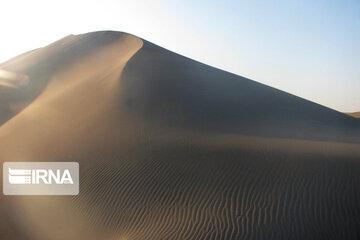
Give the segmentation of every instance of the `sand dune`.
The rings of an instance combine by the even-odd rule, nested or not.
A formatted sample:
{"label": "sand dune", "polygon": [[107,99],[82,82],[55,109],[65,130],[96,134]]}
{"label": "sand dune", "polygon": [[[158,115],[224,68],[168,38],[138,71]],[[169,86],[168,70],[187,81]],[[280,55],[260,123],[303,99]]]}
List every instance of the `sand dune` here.
{"label": "sand dune", "polygon": [[355,112],[351,113],[347,113],[347,114],[356,118],[360,118],[360,112]]}
{"label": "sand dune", "polygon": [[[0,196],[0,237],[6,239],[356,239],[360,237],[360,120],[245,78],[216,69],[171,52],[132,35],[116,32],[96,32],[75,36],[71,35],[48,46],[25,54],[0,65],[1,70],[29,76],[29,84],[11,89],[0,85],[0,128],[0,158],[1,162],[18,161],[77,161],[80,165],[80,194],[76,196]],[[21,103],[23,107],[15,111],[10,107]]]}

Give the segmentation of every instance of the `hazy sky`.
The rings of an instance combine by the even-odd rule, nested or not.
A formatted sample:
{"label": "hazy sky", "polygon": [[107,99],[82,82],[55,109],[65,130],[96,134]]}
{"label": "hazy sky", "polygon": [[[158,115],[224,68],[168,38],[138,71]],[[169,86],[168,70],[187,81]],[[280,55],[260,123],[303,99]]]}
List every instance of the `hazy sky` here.
{"label": "hazy sky", "polygon": [[340,111],[360,111],[360,0],[354,0],[298,0],[260,1],[262,0],[234,1],[220,0],[216,1],[186,0],[142,1],[128,0],[76,1],[0,0],[0,62],[26,51],[46,45],[67,35],[100,30],[115,30],[129,32],[168,49],[213,66],[238,74],[294,94]]}

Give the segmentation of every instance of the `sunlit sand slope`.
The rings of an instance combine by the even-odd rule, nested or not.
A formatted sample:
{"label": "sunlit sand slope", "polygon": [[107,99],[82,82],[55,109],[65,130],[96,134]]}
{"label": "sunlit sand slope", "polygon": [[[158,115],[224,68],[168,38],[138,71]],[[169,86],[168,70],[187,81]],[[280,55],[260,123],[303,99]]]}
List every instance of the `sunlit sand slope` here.
{"label": "sunlit sand slope", "polygon": [[[80,165],[80,195],[73,196],[0,196],[0,238],[11,239],[359,239],[360,232],[360,121],[354,118],[267,86],[205,65],[166,50],[129,34],[114,32],[97,32],[76,36],[70,36],[44,48],[32,51],[0,65],[1,70],[27,77],[29,81],[22,85],[12,80],[12,87],[0,83],[0,90],[9,95],[0,109],[0,158],[1,162],[16,161],[77,161]],[[9,106],[24,103],[16,112]]]}

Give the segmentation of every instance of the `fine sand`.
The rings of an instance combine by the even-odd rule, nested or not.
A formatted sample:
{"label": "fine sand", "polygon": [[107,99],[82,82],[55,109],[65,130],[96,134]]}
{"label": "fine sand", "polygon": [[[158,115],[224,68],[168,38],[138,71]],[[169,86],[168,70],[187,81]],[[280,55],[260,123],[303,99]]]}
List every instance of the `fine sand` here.
{"label": "fine sand", "polygon": [[360,239],[360,120],[251,80],[213,68],[169,51],[132,35],[118,32],[96,32],[66,37],[46,47],[26,53],[0,65],[0,69],[15,77],[0,80],[0,163],[15,161],[77,161],[80,165],[80,192],[78,196],[0,196],[0,239],[110,239],[136,240],[144,239]]}

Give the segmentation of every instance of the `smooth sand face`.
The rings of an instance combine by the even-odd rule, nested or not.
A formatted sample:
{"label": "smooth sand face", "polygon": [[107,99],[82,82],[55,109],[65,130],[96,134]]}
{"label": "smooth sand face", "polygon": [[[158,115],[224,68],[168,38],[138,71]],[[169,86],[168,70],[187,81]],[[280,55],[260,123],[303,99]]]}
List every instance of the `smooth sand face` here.
{"label": "smooth sand face", "polygon": [[[26,109],[6,115],[8,119],[0,128],[0,161],[77,161],[80,165],[80,194],[76,196],[51,197],[37,196],[1,197],[0,214],[6,219],[0,226],[0,236],[17,239],[346,239],[359,237],[360,163],[360,148],[359,121],[345,115],[252,81],[207,66],[162,49],[137,37],[126,34],[110,32],[100,32],[76,36],[69,36],[45,48],[28,53],[1,65],[7,71],[29,75],[30,83],[21,92],[28,96]],[[4,109],[18,100],[16,95],[7,99]]]}

